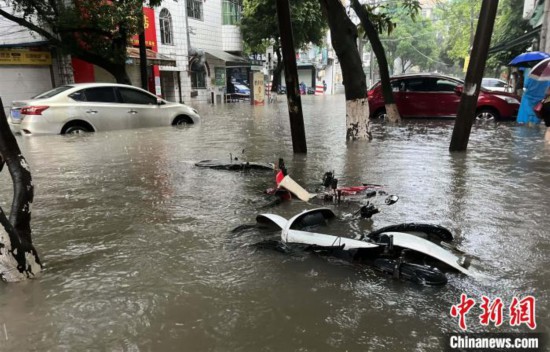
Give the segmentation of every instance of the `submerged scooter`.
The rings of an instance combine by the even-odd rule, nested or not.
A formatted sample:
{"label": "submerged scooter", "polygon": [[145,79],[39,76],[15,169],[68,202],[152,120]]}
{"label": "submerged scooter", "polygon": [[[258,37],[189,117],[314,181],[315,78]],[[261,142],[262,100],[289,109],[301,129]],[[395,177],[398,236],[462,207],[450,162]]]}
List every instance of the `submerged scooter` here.
{"label": "submerged scooter", "polygon": [[300,213],[288,220],[276,214],[261,214],[256,217],[257,223],[274,225],[281,229],[281,242],[288,246],[299,246],[305,249],[326,255],[335,256],[370,265],[383,272],[389,274],[393,277],[427,285],[443,285],[448,281],[443,270],[453,270],[475,278],[483,278],[482,274],[470,267],[470,258],[463,253],[454,249],[449,244],[445,247],[441,246],[441,242],[449,243],[453,238],[450,231],[438,225],[408,223],[395,225],[381,229],[356,239],[307,231],[308,227],[314,224],[322,224],[335,217],[334,212],[327,208],[317,208]]}
{"label": "submerged scooter", "polygon": [[[194,164],[198,167],[232,171],[246,171],[255,170],[266,171],[270,171],[274,170],[274,164],[270,163],[256,162],[242,161],[237,157],[233,157],[232,152],[230,155],[229,162],[217,159],[211,160],[203,160]],[[244,148],[242,152],[244,155]]]}

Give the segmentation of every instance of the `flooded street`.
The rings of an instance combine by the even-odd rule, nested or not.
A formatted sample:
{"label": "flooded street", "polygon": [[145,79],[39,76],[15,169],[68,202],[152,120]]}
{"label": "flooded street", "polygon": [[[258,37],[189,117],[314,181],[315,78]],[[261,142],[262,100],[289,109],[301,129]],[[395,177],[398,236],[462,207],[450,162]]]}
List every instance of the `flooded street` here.
{"label": "flooded street", "polygon": [[[192,127],[129,130],[74,136],[17,137],[21,148],[30,165],[35,185],[32,225],[35,245],[47,267],[40,279],[18,284],[0,284],[0,351],[441,351],[446,332],[459,332],[458,321],[448,313],[463,292],[480,302],[482,295],[503,300],[506,314],[502,327],[480,325],[478,305],[467,317],[469,331],[528,332],[526,325],[509,326],[507,308],[514,297],[535,296],[537,331],[549,333],[550,251],[550,148],[543,145],[543,129],[522,127],[510,122],[474,125],[467,153],[448,153],[454,121],[406,121],[397,128],[375,123],[373,142],[345,143],[345,104],[343,96],[303,96],[308,155],[293,155],[286,101],[255,108],[246,103],[198,107],[203,122]],[[293,179],[311,191],[320,186],[324,172],[334,170],[340,185],[358,185],[364,182],[384,184],[387,192],[401,197],[392,207],[377,199],[381,212],[369,220],[350,216],[357,209],[335,209],[338,215],[351,220],[338,222],[338,231],[354,235],[400,222],[425,222],[442,225],[454,232],[459,248],[480,258],[473,264],[491,278],[479,281],[450,272],[447,286],[429,287],[392,279],[369,268],[309,254],[287,255],[254,245],[274,234],[257,231],[231,232],[238,225],[254,222],[256,214],[268,212],[288,217],[313,206],[297,201],[266,209],[261,207],[270,201],[261,192],[275,184],[271,173],[244,173],[197,168],[193,163],[205,159],[229,160],[229,154],[243,158],[248,160],[274,162],[282,156]],[[12,194],[10,177],[5,169],[0,175],[0,205],[8,212]]]}

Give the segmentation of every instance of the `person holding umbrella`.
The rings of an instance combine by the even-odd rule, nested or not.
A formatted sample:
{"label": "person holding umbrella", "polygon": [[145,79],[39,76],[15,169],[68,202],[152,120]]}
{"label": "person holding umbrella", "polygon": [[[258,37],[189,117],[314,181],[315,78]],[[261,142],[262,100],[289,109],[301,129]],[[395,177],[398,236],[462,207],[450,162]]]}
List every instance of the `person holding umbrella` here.
{"label": "person holding umbrella", "polygon": [[[550,71],[548,79],[540,79],[540,77],[531,75],[537,66],[538,68],[541,63],[550,61],[550,54],[547,53],[534,51],[535,52],[527,52],[519,55],[510,61],[509,65],[518,67],[519,71],[523,71],[523,80],[524,93],[521,97],[521,102],[518,114],[517,123],[531,125],[540,123],[540,120],[534,112],[533,109],[537,103],[543,99],[547,90],[550,85]],[[530,73],[528,70],[529,67],[533,67]]]}
{"label": "person holding umbrella", "polygon": [[524,93],[522,96],[520,106],[518,113],[517,122],[520,124],[535,125],[540,123],[541,121],[534,112],[534,108],[545,96],[546,92],[550,86],[550,80],[546,81],[540,81],[532,78],[530,74],[524,77]]}
{"label": "person holding umbrella", "polygon": [[[542,108],[540,112],[540,118],[544,121],[546,128],[545,136],[545,140],[548,144],[550,141],[550,58],[543,60],[534,67],[529,74],[527,78],[532,82],[536,82],[539,87],[545,86],[546,88],[543,94],[542,103]],[[540,100],[534,103],[536,104],[542,100]],[[521,112],[521,105],[520,110]],[[519,113],[518,118],[519,120]]]}

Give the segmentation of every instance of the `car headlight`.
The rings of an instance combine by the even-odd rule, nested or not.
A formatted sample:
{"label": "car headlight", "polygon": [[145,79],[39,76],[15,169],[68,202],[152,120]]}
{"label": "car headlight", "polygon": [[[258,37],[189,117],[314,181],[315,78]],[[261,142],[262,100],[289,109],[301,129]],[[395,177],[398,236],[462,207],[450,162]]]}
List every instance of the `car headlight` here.
{"label": "car headlight", "polygon": [[494,95],[497,97],[505,101],[510,104],[520,104],[519,100],[515,98],[507,96],[499,95]]}

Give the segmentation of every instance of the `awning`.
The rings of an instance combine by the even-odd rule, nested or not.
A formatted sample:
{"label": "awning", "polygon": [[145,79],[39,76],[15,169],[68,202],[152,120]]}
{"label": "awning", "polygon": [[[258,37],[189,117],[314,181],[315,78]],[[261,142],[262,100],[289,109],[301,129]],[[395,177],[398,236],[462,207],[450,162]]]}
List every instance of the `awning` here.
{"label": "awning", "polygon": [[509,38],[496,44],[488,50],[488,54],[493,54],[497,52],[508,50],[521,45],[524,45],[529,42],[533,39],[539,37],[540,35],[541,28],[539,27],[512,39]]}
{"label": "awning", "polygon": [[225,62],[226,67],[250,67],[251,63],[246,58],[228,53],[224,51],[212,49],[206,49],[205,51],[207,55],[209,55],[213,57],[221,60]]}
{"label": "awning", "polygon": [[[146,49],[146,53],[147,61],[148,65],[174,66],[176,66],[176,60],[173,58],[153,51],[149,49]],[[132,63],[139,64],[140,61],[139,48],[135,47],[127,47],[127,54],[128,58],[132,60]]]}

